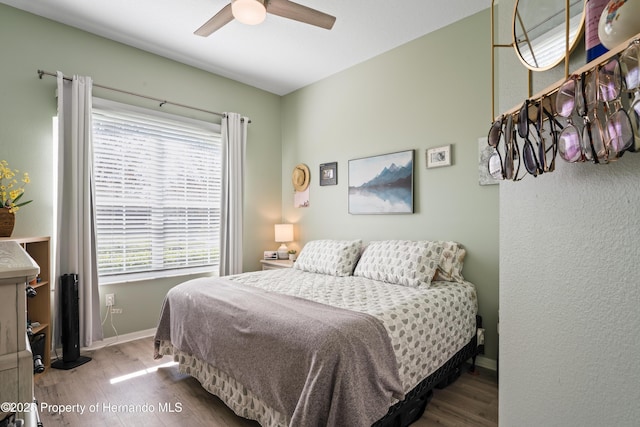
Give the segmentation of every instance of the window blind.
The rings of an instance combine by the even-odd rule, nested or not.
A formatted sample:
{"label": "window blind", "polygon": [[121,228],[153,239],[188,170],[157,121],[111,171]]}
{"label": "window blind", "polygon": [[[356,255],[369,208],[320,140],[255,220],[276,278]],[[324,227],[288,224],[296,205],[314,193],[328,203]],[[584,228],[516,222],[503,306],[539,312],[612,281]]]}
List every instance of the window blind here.
{"label": "window blind", "polygon": [[93,114],[94,175],[96,215],[98,268],[101,279],[109,278],[108,282],[127,280],[127,275],[136,274],[136,278],[157,277],[159,272],[207,266],[217,270],[219,264],[221,151],[220,133],[204,122],[200,124],[188,119],[178,120],[150,111],[146,113],[139,110],[119,108],[112,104],[94,105]]}

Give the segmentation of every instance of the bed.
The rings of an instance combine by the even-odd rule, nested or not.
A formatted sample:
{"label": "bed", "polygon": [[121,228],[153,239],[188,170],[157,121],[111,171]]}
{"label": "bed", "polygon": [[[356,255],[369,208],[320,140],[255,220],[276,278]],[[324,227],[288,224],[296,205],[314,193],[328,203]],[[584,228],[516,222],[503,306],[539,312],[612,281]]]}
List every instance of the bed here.
{"label": "bed", "polygon": [[475,286],[464,279],[461,273],[466,250],[455,242],[391,240],[371,242],[363,248],[361,240],[317,240],[306,244],[293,268],[245,273],[231,276],[194,279],[174,287],[165,297],[154,342],[154,356],[171,355],[179,364],[180,371],[196,378],[206,390],[217,396],[239,416],[255,420],[263,426],[320,426],[327,425],[372,426],[405,426],[420,417],[436,385],[445,384],[459,373],[461,365],[476,354],[476,329],[477,303]]}

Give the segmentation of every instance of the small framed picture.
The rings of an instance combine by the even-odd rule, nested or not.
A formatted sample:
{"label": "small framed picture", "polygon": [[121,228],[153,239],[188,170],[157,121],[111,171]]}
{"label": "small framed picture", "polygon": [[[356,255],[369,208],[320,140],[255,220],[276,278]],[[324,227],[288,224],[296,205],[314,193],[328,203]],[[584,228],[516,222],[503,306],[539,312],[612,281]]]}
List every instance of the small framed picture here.
{"label": "small framed picture", "polygon": [[427,168],[432,168],[446,166],[451,166],[451,145],[443,145],[445,146],[436,147],[428,149],[426,153]]}
{"label": "small framed picture", "polygon": [[328,163],[320,164],[320,174],[319,172],[320,180],[320,185],[323,186],[333,185],[337,185],[337,162]]}

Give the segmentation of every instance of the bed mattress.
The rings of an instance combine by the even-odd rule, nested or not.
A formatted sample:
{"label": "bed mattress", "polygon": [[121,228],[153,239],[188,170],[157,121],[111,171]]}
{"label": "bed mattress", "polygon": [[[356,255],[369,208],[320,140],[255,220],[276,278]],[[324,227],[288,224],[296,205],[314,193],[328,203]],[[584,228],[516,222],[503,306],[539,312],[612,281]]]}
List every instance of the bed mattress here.
{"label": "bed mattress", "polygon": [[[441,366],[468,343],[475,333],[475,318],[477,310],[476,292],[474,285],[468,282],[452,282],[434,281],[427,287],[410,287],[390,284],[361,277],[348,276],[343,277],[314,273],[293,269],[284,269],[246,273],[226,277],[232,281],[269,291],[306,299],[340,308],[364,313],[376,317],[382,324],[390,337],[403,390],[405,394]],[[257,420],[263,426],[288,426],[288,417],[272,409],[242,384],[224,372],[191,355],[174,348],[169,341],[162,341],[159,346],[160,354],[172,354],[180,363],[180,370],[198,379],[205,389],[218,396],[239,416]],[[388,402],[390,406],[396,402]]]}
{"label": "bed mattress", "polygon": [[271,291],[312,300],[316,302],[372,315],[382,322],[391,339],[404,391],[408,392],[427,376],[443,364],[469,341],[475,333],[475,316],[477,312],[477,300],[475,286],[469,282],[454,282],[434,281],[427,287],[410,287],[390,284],[361,277],[351,276],[341,277],[292,269],[281,269],[253,272],[227,277],[231,280]]}

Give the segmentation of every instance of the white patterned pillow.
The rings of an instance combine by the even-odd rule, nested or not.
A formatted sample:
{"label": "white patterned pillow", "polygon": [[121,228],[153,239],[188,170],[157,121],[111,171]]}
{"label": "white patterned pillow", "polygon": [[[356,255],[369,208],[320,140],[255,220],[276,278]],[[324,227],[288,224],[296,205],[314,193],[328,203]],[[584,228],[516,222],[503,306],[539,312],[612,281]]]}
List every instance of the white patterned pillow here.
{"label": "white patterned pillow", "polygon": [[464,279],[461,273],[462,271],[464,259],[466,255],[466,250],[458,243],[450,241],[442,241],[438,242],[443,248],[442,255],[439,261],[436,280],[456,282],[463,282]]}
{"label": "white patterned pillow", "polygon": [[353,240],[349,241],[341,240],[316,240],[307,243],[303,248],[299,256],[294,264],[294,268],[297,269],[315,273],[327,274],[337,276],[350,276],[361,254],[362,240]]}
{"label": "white patterned pillow", "polygon": [[443,247],[436,242],[424,241],[388,240],[371,242],[365,249],[354,271],[354,276],[359,276],[394,284],[415,287],[422,285],[428,286],[431,282],[436,271]]}

